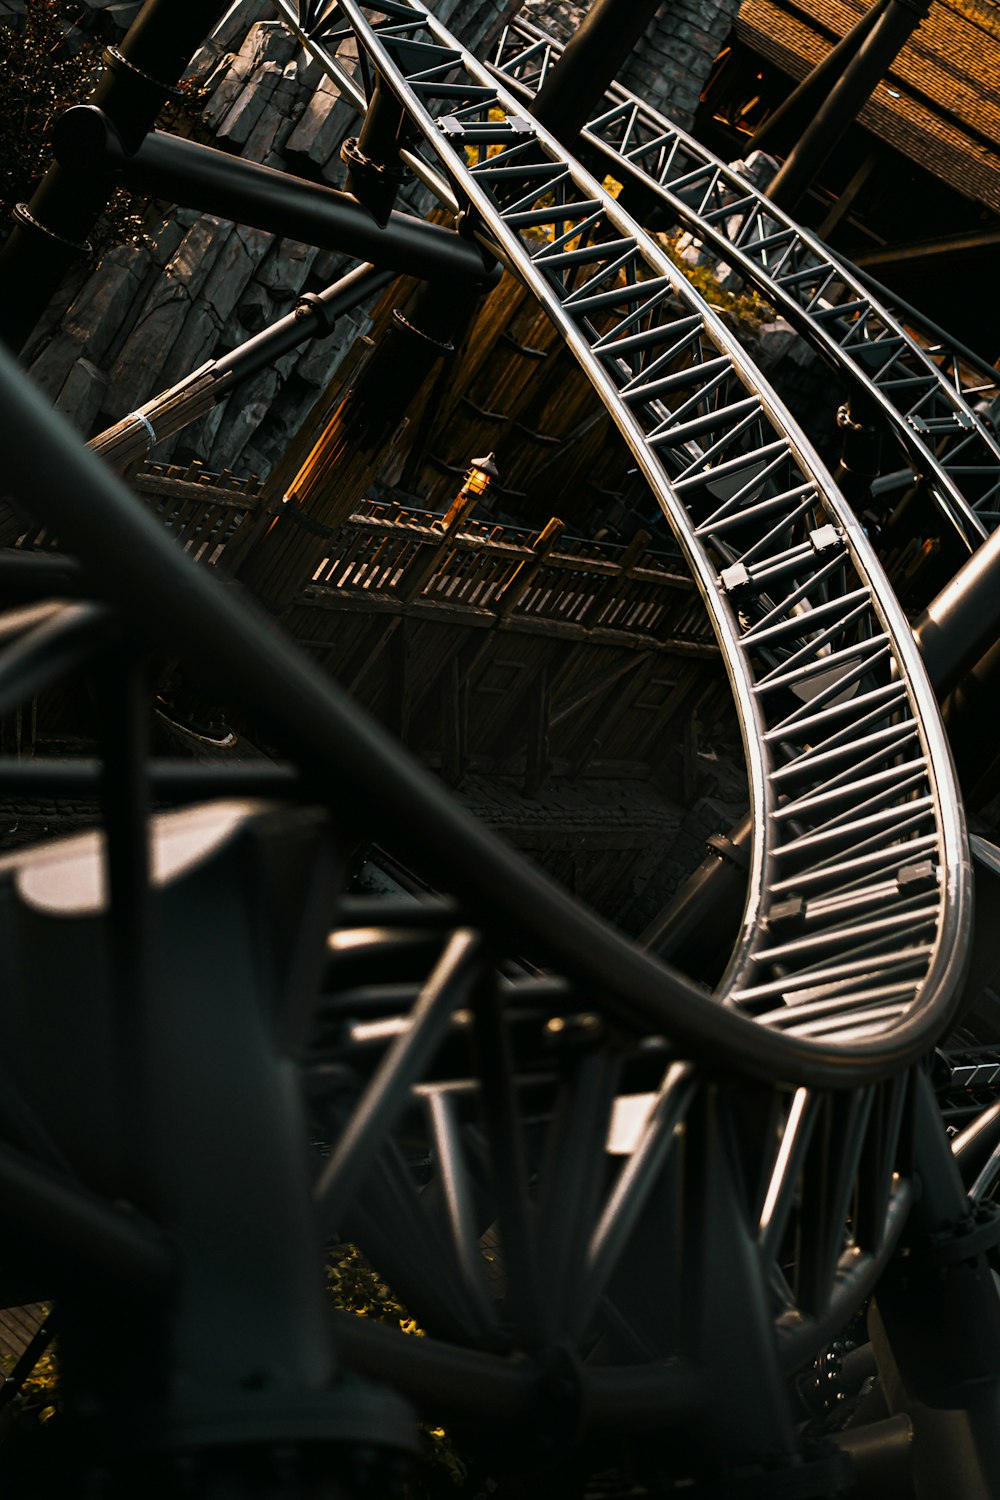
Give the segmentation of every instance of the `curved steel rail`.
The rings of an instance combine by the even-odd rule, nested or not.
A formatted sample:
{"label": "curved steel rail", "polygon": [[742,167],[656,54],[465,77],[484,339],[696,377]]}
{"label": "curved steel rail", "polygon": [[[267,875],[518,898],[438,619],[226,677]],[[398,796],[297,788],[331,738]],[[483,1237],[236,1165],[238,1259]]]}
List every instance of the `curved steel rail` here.
{"label": "curved steel rail", "polygon": [[[971,551],[1000,523],[1000,444],[973,404],[998,394],[999,376],[978,362],[973,385],[962,373],[963,357],[931,335],[925,350],[903,326],[913,318],[897,313],[814,236],[768,200],[753,184],[650,106],[615,83],[584,130],[581,138],[607,161],[610,170],[652,192],[676,218],[750,284],[857,387],[861,387],[886,420],[916,473],[925,477],[934,500]],[[562,48],[532,22],[517,20],[504,30],[495,56],[499,72],[529,97],[541,87]]]}
{"label": "curved steel rail", "polygon": [[[91,661],[110,678],[102,765],[116,990],[131,1018],[148,964],[146,782],[161,773],[144,758],[135,642],[193,660],[247,708],[299,767],[253,766],[263,793],[332,802],[346,849],[358,836],[390,839],[458,900],[340,902],[304,1069],[329,1112],[331,1151],[313,1185],[316,1214],[294,1210],[287,1236],[353,1230],[403,1296],[413,1287],[442,1346],[346,1351],[358,1363],[491,1422],[500,1410],[575,1435],[578,1419],[650,1431],[691,1421],[703,1451],[733,1466],[796,1451],[795,1423],[781,1378],[829,1338],[873,1283],[896,1243],[911,1197],[898,1149],[912,1066],[948,1018],[948,992],[965,943],[966,871],[963,829],[932,701],[904,623],[853,520],[797,430],[684,282],[584,175],[477,76],[413,6],[390,3],[377,37],[356,5],[353,21],[396,87],[443,153],[456,193],[537,289],[618,419],[685,545],[730,662],[750,747],[756,806],[768,819],[755,858],[767,928],[743,936],[727,1008],[635,948],[489,834],[255,611],[194,565],[0,353],[0,437],[7,437],[8,481],[80,559],[0,559],[5,588],[96,593],[99,606],[54,601],[6,616],[0,644],[0,703],[6,711]],[[280,1026],[261,1028],[282,1061],[307,1024],[314,964],[294,953]],[[102,1263],[116,1251],[159,1286],[163,1261],[112,1212],[100,1215]],[[630,1251],[652,1227],[660,1306],[629,1317]],[[441,1191],[419,1193],[405,1154],[422,1108]],[[484,1196],[502,1248],[506,1296],[487,1287],[479,1234]],[[582,1369],[568,1352],[599,1335],[619,1365]],[[538,977],[499,977],[496,956],[515,952],[549,967]],[[326,868],[297,904],[319,937]],[[613,1116],[623,1094],[640,1107],[624,1133]],[[188,789],[213,767],[167,767]],[[654,1203],[674,1216],[666,1237],[646,1215]],[[445,99],[441,126],[417,98]]]}
{"label": "curved steel rail", "polygon": [[370,6],[343,0],[340,8],[380,74],[435,151],[476,233],[496,245],[545,307],[624,435],[687,556],[727,660],[744,736],[756,828],[744,929],[719,991],[726,1004],[802,1042],[820,1035],[842,1044],[888,1030],[949,991],[964,938],[967,864],[962,817],[939,719],[906,622],[861,529],[797,425],[727,330],[658,246],[519,104],[424,11],[407,2]]}

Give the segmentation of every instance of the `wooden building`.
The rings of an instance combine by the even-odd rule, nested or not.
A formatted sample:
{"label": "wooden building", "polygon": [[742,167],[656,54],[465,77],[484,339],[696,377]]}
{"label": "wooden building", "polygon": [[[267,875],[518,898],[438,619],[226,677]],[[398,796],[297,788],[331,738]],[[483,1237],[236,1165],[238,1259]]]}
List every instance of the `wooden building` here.
{"label": "wooden building", "polygon": [[[1000,322],[994,277],[1000,251],[1000,7],[989,0],[933,0],[928,17],[922,21],[824,168],[798,215],[828,242],[992,359],[1000,355]],[[807,8],[791,0],[744,0],[730,38],[704,91],[695,132],[728,160],[747,155],[755,132],[790,91],[866,13],[866,0],[817,0]]]}

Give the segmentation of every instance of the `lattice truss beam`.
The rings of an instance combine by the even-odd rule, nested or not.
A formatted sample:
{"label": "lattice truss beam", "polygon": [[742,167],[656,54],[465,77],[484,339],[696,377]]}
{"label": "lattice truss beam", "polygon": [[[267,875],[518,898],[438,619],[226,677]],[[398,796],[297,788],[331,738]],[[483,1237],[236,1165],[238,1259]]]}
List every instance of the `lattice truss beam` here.
{"label": "lattice truss beam", "polygon": [[328,50],[356,37],[366,92],[376,71],[404,104],[423,150],[431,149],[465,215],[464,224],[499,253],[539,298],[622,431],[692,566],[727,659],[745,740],[757,829],[744,931],[719,991],[726,1003],[754,1013],[761,1024],[801,1036],[845,1040],[896,1025],[950,977],[955,943],[964,921],[964,832],[945,742],[908,627],[866,539],[810,444],[735,340],[662,251],[615,202],[429,14],[408,2],[367,7],[347,0],[324,9],[317,22]]}
{"label": "lattice truss beam", "polygon": [[[707,245],[792,324],[880,410],[918,476],[924,476],[933,499],[970,551],[1000,523],[1000,443],[981,409],[1000,396],[996,375],[934,337],[918,339],[908,317],[874,295],[824,244],[769,201],[753,184],[650,106],[615,83],[582,133],[584,141],[598,152],[612,172],[651,191],[690,232]],[[495,58],[500,73],[530,99],[558,61],[561,47],[530,21],[518,21],[504,29]]]}

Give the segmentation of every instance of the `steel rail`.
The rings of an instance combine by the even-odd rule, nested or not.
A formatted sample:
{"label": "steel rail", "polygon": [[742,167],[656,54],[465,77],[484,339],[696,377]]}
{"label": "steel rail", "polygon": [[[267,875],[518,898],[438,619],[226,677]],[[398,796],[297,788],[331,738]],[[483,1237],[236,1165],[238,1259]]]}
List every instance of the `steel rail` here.
{"label": "steel rail", "polygon": [[744,738],[756,830],[743,928],[718,993],[725,1004],[808,1046],[819,1037],[848,1051],[928,1010],[944,1016],[966,943],[968,862],[963,821],[943,730],[910,630],[865,536],[812,446],[733,336],[657,245],[555,139],[524,115],[522,105],[418,4],[389,0],[377,7],[341,0],[340,8],[373,65],[435,152],[477,233],[494,242],[536,296],[582,366],[628,443],[692,567],[727,663]]}
{"label": "steel rail", "polygon": [[[582,133],[582,141],[595,150],[617,176],[641,185],[781,314],[880,411],[916,474],[924,477],[934,501],[971,551],[1000,523],[1000,443],[974,405],[1000,394],[1000,376],[977,360],[968,381],[962,372],[969,356],[941,343],[940,329],[927,330],[927,350],[907,331],[915,322],[912,309],[896,309],[817,238],[769,200],[760,189],[653,108],[615,83]],[[562,47],[531,21],[516,20],[504,29],[494,60],[499,73],[530,100],[558,61]]]}

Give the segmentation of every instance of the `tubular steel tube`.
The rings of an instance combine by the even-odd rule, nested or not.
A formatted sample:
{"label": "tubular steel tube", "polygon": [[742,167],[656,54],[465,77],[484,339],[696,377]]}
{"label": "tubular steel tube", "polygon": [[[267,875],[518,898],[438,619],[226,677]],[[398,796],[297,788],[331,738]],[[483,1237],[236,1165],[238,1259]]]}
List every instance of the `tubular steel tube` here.
{"label": "tubular steel tube", "polygon": [[795,207],[831,154],[927,11],[917,0],[890,0],[888,7],[879,18],[811,120],[767,190],[767,197],[787,211]]}
{"label": "tubular steel tube", "polygon": [[993,645],[1000,634],[1000,530],[997,530],[977,549],[914,623],[913,631],[930,678],[940,698],[944,698],[963,675],[971,669]]}
{"label": "tubular steel tube", "polygon": [[215,361],[215,374],[234,382],[248,378],[305,340],[331,332],[336,319],[356,308],[389,284],[395,273],[366,263],[354,268],[329,287],[312,296],[301,297],[291,312],[246,342]]}
{"label": "tubular steel tube", "polygon": [[356,807],[368,833],[418,857],[432,878],[448,888],[458,885],[485,929],[506,943],[515,931],[526,953],[602,989],[613,1012],[628,1024],[665,1030],[689,1056],[710,1058],[713,1066],[773,1082],[853,1088],[890,1076],[925,1053],[942,1028],[942,1007],[922,1007],[888,1032],[852,1040],[849,1046],[774,1033],[733,1010],[709,1002],[697,987],[640,951],[482,826],[290,643],[273,621],[193,564],[103,462],[87,449],[5,353],[0,351],[0,442],[4,443],[11,492],[31,495],[68,547],[76,550],[100,589],[156,647],[197,659],[236,699],[252,704],[264,729],[328,786],[353,788],[344,816]]}
{"label": "tubular steel tube", "polygon": [[403,179],[399,154],[405,114],[399,103],[377,78],[358,138],[348,138],[341,149],[341,155],[348,168],[345,188],[367,206],[380,224],[386,223]]}
{"label": "tubular steel tube", "polygon": [[89,446],[119,471],[145,456],[157,442],[170,436],[223,400],[233,387],[310,338],[324,336],[332,331],[336,318],[377,293],[393,279],[393,273],[366,264],[356,268],[322,292],[301,296],[291,312],[235,349],[205,365],[92,439]]}
{"label": "tubular steel tube", "polygon": [[[66,270],[89,249],[85,241],[116,185],[110,179],[82,179],[54,162],[27,205],[19,207],[12,230],[0,254],[0,284],[17,292],[5,297],[0,320],[0,336],[14,350],[22,346]],[[93,105],[105,112],[124,142],[133,150],[150,128],[200,42],[226,7],[225,0],[148,0],[119,47],[105,52],[107,67],[91,99]]]}
{"label": "tubular steel tube", "polygon": [[352,196],[164,132],[152,132],[132,155],[126,153],[105,116],[92,106],[78,106],[62,117],[53,136],[57,159],[66,166],[102,178],[111,173],[136,190],[276,234],[297,239],[421,278],[446,277],[474,282],[487,280],[492,271],[475,243],[445,228],[394,211],[383,229]]}
{"label": "tubular steel tube", "polygon": [[537,97],[532,107],[532,117],[567,145],[576,138],[659,8],[660,0],[632,0],[627,8],[616,0],[595,0]]}
{"label": "tubular steel tube", "polygon": [[752,137],[745,154],[754,151],[783,154],[794,141],[850,61],[854,58],[891,0],[874,0],[870,7],[820,62],[812,68],[780,105],[772,112]]}

